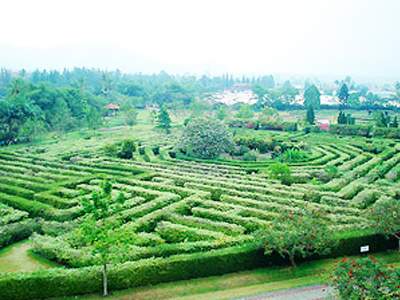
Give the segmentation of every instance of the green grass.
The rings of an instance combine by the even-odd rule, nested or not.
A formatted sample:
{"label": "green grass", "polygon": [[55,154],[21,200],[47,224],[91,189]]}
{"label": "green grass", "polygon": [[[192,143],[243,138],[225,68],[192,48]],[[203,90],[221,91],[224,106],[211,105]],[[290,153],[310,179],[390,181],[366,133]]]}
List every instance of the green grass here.
{"label": "green grass", "polygon": [[[295,269],[286,266],[265,268],[217,276],[160,284],[153,286],[137,288],[114,292],[108,299],[133,299],[137,300],[156,299],[161,299],[200,300],[227,299],[277,290],[325,283],[329,282],[333,270],[337,262],[341,258],[335,259],[327,259],[308,262],[301,264]],[[385,263],[396,267],[400,267],[400,252],[396,251],[391,251],[373,255]],[[61,299],[102,299],[102,297],[95,295],[88,295]]]}
{"label": "green grass", "polygon": [[29,240],[25,240],[4,248],[0,250],[0,272],[30,272],[43,269],[53,268],[59,266],[54,263],[36,255],[30,251],[31,245]]}

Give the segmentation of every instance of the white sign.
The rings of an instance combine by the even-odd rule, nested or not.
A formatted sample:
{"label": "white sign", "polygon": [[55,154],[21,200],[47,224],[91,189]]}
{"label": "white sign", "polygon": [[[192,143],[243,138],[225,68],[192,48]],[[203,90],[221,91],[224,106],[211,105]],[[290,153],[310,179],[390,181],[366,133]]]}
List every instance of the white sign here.
{"label": "white sign", "polygon": [[369,245],[364,245],[366,246],[361,246],[360,249],[361,254],[362,253],[369,252]]}

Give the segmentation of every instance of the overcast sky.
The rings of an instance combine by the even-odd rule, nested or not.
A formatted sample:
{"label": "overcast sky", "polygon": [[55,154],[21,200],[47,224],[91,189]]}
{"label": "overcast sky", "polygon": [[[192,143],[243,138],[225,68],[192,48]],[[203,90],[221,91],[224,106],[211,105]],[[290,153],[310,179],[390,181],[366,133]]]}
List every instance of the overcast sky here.
{"label": "overcast sky", "polygon": [[219,73],[226,72],[254,74],[276,73],[358,75],[398,78],[400,70],[400,0],[245,0],[241,1],[203,0],[151,0],[131,1],[113,0],[108,1],[96,0],[0,0],[0,65],[13,69],[58,68],[81,66],[115,69],[131,72],[157,72],[161,70],[176,73]]}

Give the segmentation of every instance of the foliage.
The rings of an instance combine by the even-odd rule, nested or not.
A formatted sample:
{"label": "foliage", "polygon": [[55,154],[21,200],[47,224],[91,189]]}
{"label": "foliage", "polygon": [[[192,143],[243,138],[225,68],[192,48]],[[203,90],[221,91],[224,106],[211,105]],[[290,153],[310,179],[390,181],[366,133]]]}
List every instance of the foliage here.
{"label": "foliage", "polygon": [[307,105],[307,110],[306,117],[307,123],[311,125],[314,125],[315,121],[315,116],[314,109],[312,105],[308,106]]}
{"label": "foliage", "polygon": [[241,119],[251,119],[254,115],[254,113],[250,105],[246,104],[241,104],[240,107],[239,111],[236,116]]}
{"label": "foliage", "polygon": [[253,150],[249,151],[245,153],[244,152],[243,159],[245,161],[256,161],[257,159],[257,152]]}
{"label": "foliage", "polygon": [[224,125],[218,121],[212,119],[202,118],[195,118],[185,128],[182,136],[178,144],[178,148],[182,149],[190,156],[201,158],[214,158],[224,152],[229,152],[233,145],[232,135]]}
{"label": "foliage", "polygon": [[384,112],[382,111],[374,113],[374,115],[375,123],[377,127],[389,127],[391,123],[391,119],[390,116],[387,111]]}
{"label": "foliage", "polygon": [[305,90],[304,95],[304,105],[307,109],[310,107],[312,107],[314,109],[319,109],[320,107],[320,95],[321,95],[318,89],[315,85],[311,85]]}
{"label": "foliage", "polygon": [[345,84],[347,83],[343,83],[337,93],[337,95],[342,106],[342,107],[346,107],[348,103],[349,94],[349,90],[347,85]]}
{"label": "foliage", "polygon": [[372,257],[364,257],[366,258],[353,259],[343,258],[338,264],[334,272],[332,280],[333,285],[342,299],[395,299],[400,298],[400,291],[399,287],[400,277],[400,271],[386,267],[374,258]]}
{"label": "foliage", "polygon": [[338,124],[351,125],[355,125],[355,119],[351,114],[347,114],[342,111],[339,111],[339,116],[338,114],[337,122]]}
{"label": "foliage", "polygon": [[289,163],[294,162],[298,162],[303,161],[308,158],[308,155],[306,151],[296,149],[288,149],[285,151],[280,155],[279,156],[279,160],[282,162],[287,162]]}
{"label": "foliage", "polygon": [[290,185],[292,181],[292,178],[291,171],[288,165],[283,163],[277,162],[275,163],[274,163],[270,166],[268,171],[271,178],[279,180],[284,184]]}
{"label": "foliage", "polygon": [[218,109],[216,116],[218,120],[222,121],[228,116],[227,107],[225,105],[221,105]]}
{"label": "foliage", "polygon": [[400,241],[400,201],[391,198],[383,197],[376,202],[370,209],[370,218],[372,222],[372,227],[379,233],[384,234],[388,236],[392,235]]}
{"label": "foliage", "polygon": [[137,119],[138,113],[136,109],[132,108],[131,108],[124,112],[124,117],[126,125],[131,126],[136,125],[137,123]]}
{"label": "foliage", "polygon": [[163,129],[168,133],[170,132],[171,124],[171,120],[167,110],[165,106],[161,106],[159,113],[157,117],[157,123],[158,123],[157,127]]}
{"label": "foliage", "polygon": [[122,252],[130,236],[124,231],[115,229],[120,225],[116,220],[110,218],[113,213],[120,210],[125,201],[125,199],[122,193],[113,201],[111,193],[112,191],[112,184],[108,180],[101,183],[101,192],[93,192],[90,199],[84,199],[81,203],[86,214],[85,218],[77,230],[73,235],[73,243],[86,247],[91,247],[93,256],[97,263],[103,265],[103,293],[106,297],[108,293],[107,270],[107,266],[115,256],[111,256],[111,252]]}
{"label": "foliage", "polygon": [[295,258],[300,257],[304,258],[316,254],[326,254],[330,252],[334,245],[334,241],[328,226],[320,217],[316,211],[315,212],[285,213],[282,214],[272,222],[271,228],[269,229],[267,233],[263,233],[262,237],[265,253],[268,255],[275,251],[283,257],[288,257],[293,267],[296,267]]}

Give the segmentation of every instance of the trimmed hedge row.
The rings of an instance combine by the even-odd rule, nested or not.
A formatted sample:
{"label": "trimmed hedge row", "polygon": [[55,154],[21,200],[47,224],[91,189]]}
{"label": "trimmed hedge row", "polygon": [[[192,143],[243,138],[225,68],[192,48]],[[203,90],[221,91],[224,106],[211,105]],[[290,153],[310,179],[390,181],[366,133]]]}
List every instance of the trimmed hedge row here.
{"label": "trimmed hedge row", "polygon": [[32,233],[40,229],[40,225],[33,220],[25,220],[23,221],[6,225],[0,227],[0,249],[15,242],[25,239],[32,235]]}
{"label": "trimmed hedge row", "polygon": [[[265,258],[262,250],[253,245],[235,247],[198,254],[178,255],[167,258],[148,259],[111,266],[109,272],[109,290],[115,290],[164,282],[208,276],[249,269],[275,264],[281,264],[285,261],[275,254]],[[101,267],[87,267],[78,269],[54,269],[29,273],[10,273],[0,275],[0,298],[20,300],[27,299],[41,299],[52,297],[67,296],[88,293],[95,293],[101,291]],[[379,235],[368,235],[356,237],[352,236],[340,240],[338,245],[330,256],[332,257],[344,255],[358,254],[361,246],[369,244],[371,252],[396,248],[397,244],[395,240],[387,239]]]}
{"label": "trimmed hedge row", "polygon": [[379,137],[399,139],[400,137],[400,129],[396,128],[384,128],[362,125],[337,125],[335,124],[330,126],[329,132],[336,134],[343,135],[352,135],[368,137]]}

